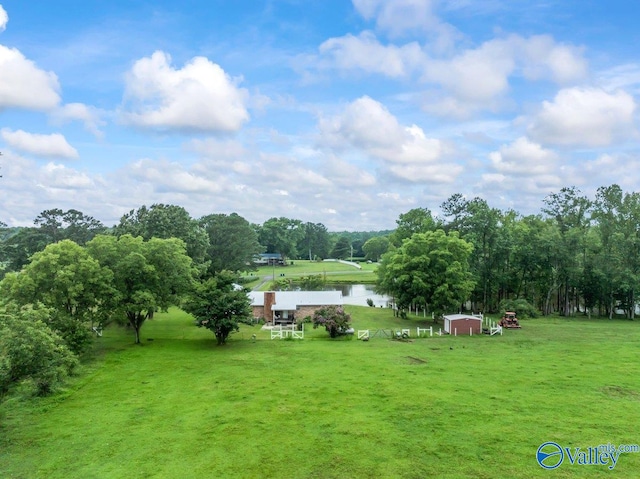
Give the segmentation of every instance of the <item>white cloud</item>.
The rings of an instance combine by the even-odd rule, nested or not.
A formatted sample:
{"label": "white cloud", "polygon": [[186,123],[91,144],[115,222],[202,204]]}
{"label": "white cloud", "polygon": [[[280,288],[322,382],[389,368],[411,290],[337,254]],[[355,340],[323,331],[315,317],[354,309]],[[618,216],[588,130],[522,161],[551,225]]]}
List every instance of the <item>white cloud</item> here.
{"label": "white cloud", "polygon": [[[23,157],[10,150],[4,150],[2,158],[2,186],[3,196],[0,202],[0,219],[10,224],[25,226],[33,225],[33,219],[41,211],[55,207],[63,209],[75,208],[94,216],[105,218],[104,212],[109,210],[108,202],[113,189],[98,176],[53,162],[43,163]],[[118,219],[109,215],[108,218]]]}
{"label": "white cloud", "polygon": [[379,102],[366,96],[358,99],[346,106],[342,114],[329,119],[321,119],[319,126],[322,144],[338,150],[354,148],[369,156],[383,161],[391,173],[398,178],[416,182],[420,181],[447,182],[453,181],[460,171],[460,167],[444,162],[445,158],[451,153],[449,146],[440,140],[427,137],[422,129],[416,125],[402,126],[395,117]]}
{"label": "white cloud", "polygon": [[614,183],[629,191],[638,191],[638,185],[640,182],[640,159],[637,154],[620,152],[604,154],[592,160],[584,162],[577,174],[581,179],[583,184],[590,184],[594,192],[597,187],[614,184]]}
{"label": "white cloud", "polygon": [[218,193],[224,190],[224,186],[221,182],[210,179],[196,173],[185,170],[183,165],[177,162],[172,162],[165,160],[154,161],[149,159],[143,159],[135,162],[128,167],[127,171],[130,176],[142,183],[146,183],[154,190],[160,192],[191,193]]}
{"label": "white cloud", "polygon": [[507,174],[519,176],[530,176],[552,174],[556,168],[558,156],[555,152],[543,148],[538,144],[532,142],[525,137],[521,137],[509,145],[504,145],[497,151],[492,152],[488,155],[492,163],[492,167],[501,174]]}
{"label": "white cloud", "polygon": [[428,0],[353,0],[354,8],[367,20],[375,19],[378,27],[393,34],[400,34],[407,31],[416,30],[422,31],[432,28],[440,23],[439,19],[432,11],[432,1]]}
{"label": "white cloud", "polygon": [[240,80],[229,77],[220,66],[203,57],[195,57],[181,69],[176,69],[171,66],[170,56],[157,50],[152,56],[137,61],[127,76],[126,97],[131,110],[124,113],[125,120],[137,126],[151,128],[221,132],[230,132],[238,130],[250,118],[245,105],[248,95],[247,91],[237,86]]}
{"label": "white cloud", "polygon": [[508,76],[514,71],[515,63],[512,46],[507,42],[500,40],[493,40],[482,44],[479,48],[467,50],[449,60],[435,60],[429,63],[424,75],[425,80],[438,83],[454,94],[457,99],[474,102],[486,102],[505,92],[508,87]]}
{"label": "white cloud", "polygon": [[583,48],[556,42],[550,35],[539,35],[519,40],[522,56],[518,56],[522,66],[524,77],[531,79],[550,78],[557,83],[564,84],[584,78],[587,73],[587,63],[583,56]]}
{"label": "white cloud", "polygon": [[572,145],[596,147],[609,145],[615,141],[629,137],[634,131],[634,113],[637,106],[632,96],[621,90],[611,93],[595,88],[576,88],[561,89],[552,102],[544,101],[540,111],[528,127],[528,131],[532,138],[543,143],[559,145]]}
{"label": "white cloud", "polygon": [[51,190],[70,190],[85,190],[95,187],[95,183],[87,174],[65,166],[60,164],[52,163],[47,163],[41,170],[44,179],[46,177],[46,183],[40,182],[38,186]]}
{"label": "white cloud", "polygon": [[364,96],[347,105],[343,112],[338,116],[327,119],[321,119],[319,126],[324,140],[334,147],[344,147],[352,145],[356,147],[369,150],[379,148],[385,148],[393,144],[401,144],[404,134],[404,130],[393,115],[380,103],[367,96]]}
{"label": "white cloud", "polygon": [[5,29],[9,19],[8,16],[7,12],[3,9],[2,5],[0,5],[0,32],[3,32]]}
{"label": "white cloud", "polygon": [[443,51],[451,47],[455,40],[461,36],[454,27],[440,20],[433,10],[435,2],[431,0],[352,0],[355,8],[366,20],[375,20],[377,28],[395,37],[410,33],[421,33],[435,38],[434,48],[439,51]]}
{"label": "white cloud", "polygon": [[489,153],[490,163],[486,169],[480,169],[480,180],[477,186],[483,197],[492,198],[494,202],[498,202],[500,208],[513,208],[519,211],[524,208],[524,213],[535,209],[534,204],[540,203],[540,199],[552,191],[565,186],[565,178],[572,177],[572,184],[576,184],[576,178],[574,174],[570,174],[566,165],[561,164],[559,155],[554,151],[547,149],[525,137],[521,137],[508,144],[502,145],[499,150]]}
{"label": "white cloud", "polygon": [[333,67],[342,70],[358,69],[368,73],[376,73],[391,77],[402,77],[408,74],[424,61],[422,51],[418,43],[414,42],[399,47],[394,45],[383,46],[376,38],[374,34],[369,31],[365,31],[356,36],[349,34],[342,37],[331,38],[320,45],[319,50],[320,54],[331,57]]}
{"label": "white cloud", "polygon": [[57,133],[48,135],[28,133],[22,130],[13,131],[7,128],[0,130],[0,135],[5,142],[11,147],[20,152],[42,157],[53,157],[71,159],[75,159],[79,156],[77,150],[68,143],[63,135]]}
{"label": "white cloud", "polygon": [[511,35],[505,38],[492,39],[475,48],[466,50],[449,59],[436,59],[426,62],[423,81],[440,85],[449,95],[424,105],[425,110],[456,118],[465,118],[481,109],[494,110],[500,108],[503,98],[509,91],[511,78],[520,75],[530,80],[549,80],[559,83],[565,83],[586,77],[587,65],[582,55],[582,49],[573,46],[556,43],[551,36],[534,36],[526,38],[516,35]]}
{"label": "white cloud", "polygon": [[615,91],[619,89],[623,89],[636,95],[640,94],[640,65],[633,63],[626,63],[628,64],[619,65],[604,71],[599,72],[597,82],[604,89],[609,92]]}
{"label": "white cloud", "polygon": [[243,157],[248,153],[245,147],[240,141],[234,140],[221,140],[210,138],[203,140],[195,139],[190,141],[185,144],[186,148],[197,153],[204,158],[210,158],[228,161],[233,161]]}
{"label": "white cloud", "polygon": [[324,166],[327,178],[332,182],[340,186],[354,188],[354,187],[373,186],[377,183],[374,175],[349,162],[345,161],[334,155],[330,155],[324,163]]}
{"label": "white cloud", "polygon": [[[445,117],[466,118],[481,110],[498,111],[506,105],[511,81],[516,76],[531,81],[551,81],[562,84],[584,79],[587,74],[587,63],[583,56],[583,48],[556,42],[551,36],[543,35],[524,37],[515,34],[489,40],[476,47],[445,54],[434,55],[428,54],[429,44],[422,46],[415,42],[402,45],[382,44],[371,31],[365,31],[356,36],[349,34],[327,40],[319,46],[319,57],[307,57],[304,61],[309,69],[321,71],[333,69],[346,72],[360,71],[365,73],[404,79],[417,75],[424,84],[437,87],[424,93],[423,109]],[[362,2],[362,12],[376,11],[381,6],[379,2]]]}
{"label": "white cloud", "polygon": [[51,113],[52,118],[56,124],[61,124],[75,120],[83,122],[85,129],[91,133],[97,138],[103,138],[104,135],[100,128],[106,124],[101,118],[102,112],[99,110],[81,103],[70,103],[62,106]]}
{"label": "white cloud", "polygon": [[35,63],[25,58],[19,50],[0,45],[0,111],[6,108],[21,108],[37,110],[46,110],[54,108],[60,101],[58,80],[55,74],[51,72],[46,72],[38,68]]}

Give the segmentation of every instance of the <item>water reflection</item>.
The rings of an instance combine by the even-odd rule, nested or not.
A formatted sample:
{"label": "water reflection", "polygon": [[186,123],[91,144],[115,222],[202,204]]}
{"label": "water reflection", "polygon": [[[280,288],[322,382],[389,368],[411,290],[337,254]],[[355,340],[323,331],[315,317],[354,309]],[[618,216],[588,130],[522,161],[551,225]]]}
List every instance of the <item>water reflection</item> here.
{"label": "water reflection", "polygon": [[373,302],[375,307],[387,307],[388,302],[390,299],[388,296],[375,293],[373,285],[356,284],[328,284],[326,287],[327,290],[341,291],[342,293],[344,304],[367,306],[367,299],[371,299]]}

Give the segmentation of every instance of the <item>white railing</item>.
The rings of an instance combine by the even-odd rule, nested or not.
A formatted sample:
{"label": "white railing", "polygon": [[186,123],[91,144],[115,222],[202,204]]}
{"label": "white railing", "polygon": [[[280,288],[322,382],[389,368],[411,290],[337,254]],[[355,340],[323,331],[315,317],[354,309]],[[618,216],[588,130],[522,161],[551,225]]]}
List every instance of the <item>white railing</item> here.
{"label": "white railing", "polygon": [[433,335],[433,327],[425,328],[423,328],[417,327],[417,336],[420,337],[428,332],[430,337],[434,336]]}
{"label": "white railing", "polygon": [[304,324],[302,324],[302,330],[297,330],[294,324],[289,327],[282,327],[282,326],[271,328],[271,339],[284,339],[288,337],[292,337],[294,339],[304,339]]}

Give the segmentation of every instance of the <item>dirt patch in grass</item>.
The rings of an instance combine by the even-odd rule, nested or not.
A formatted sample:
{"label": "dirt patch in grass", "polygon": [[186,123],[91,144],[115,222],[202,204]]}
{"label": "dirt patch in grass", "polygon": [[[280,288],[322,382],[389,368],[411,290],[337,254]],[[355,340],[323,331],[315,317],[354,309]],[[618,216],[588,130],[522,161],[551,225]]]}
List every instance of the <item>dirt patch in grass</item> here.
{"label": "dirt patch in grass", "polygon": [[420,358],[415,357],[411,356],[408,356],[406,357],[410,364],[426,364],[427,362],[427,361]]}
{"label": "dirt patch in grass", "polygon": [[640,400],[640,392],[632,389],[620,386],[610,385],[612,386],[606,386],[600,389],[601,392],[610,397],[617,398],[623,398],[636,400]]}

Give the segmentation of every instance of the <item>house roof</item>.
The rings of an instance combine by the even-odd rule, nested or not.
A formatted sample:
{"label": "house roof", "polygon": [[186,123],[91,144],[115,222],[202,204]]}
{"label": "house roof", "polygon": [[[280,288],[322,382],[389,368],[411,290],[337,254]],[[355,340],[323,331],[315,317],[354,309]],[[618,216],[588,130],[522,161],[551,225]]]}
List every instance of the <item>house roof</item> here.
{"label": "house roof", "polygon": [[[342,293],[339,291],[275,291],[275,302],[271,309],[277,311],[294,310],[301,306],[314,306],[337,305],[343,305]],[[264,292],[256,291],[252,291],[248,293],[252,306],[264,306]]]}
{"label": "house roof", "polygon": [[250,291],[247,293],[251,302],[251,306],[264,306],[264,292],[260,291]]}
{"label": "house roof", "polygon": [[450,315],[446,315],[445,314],[444,319],[449,321],[454,320],[473,320],[482,321],[482,318],[469,314],[452,314]]}

